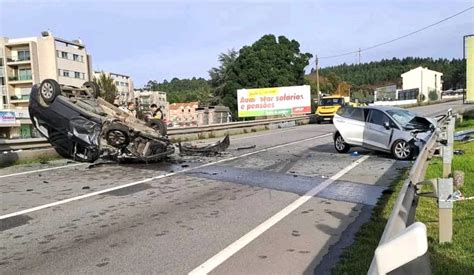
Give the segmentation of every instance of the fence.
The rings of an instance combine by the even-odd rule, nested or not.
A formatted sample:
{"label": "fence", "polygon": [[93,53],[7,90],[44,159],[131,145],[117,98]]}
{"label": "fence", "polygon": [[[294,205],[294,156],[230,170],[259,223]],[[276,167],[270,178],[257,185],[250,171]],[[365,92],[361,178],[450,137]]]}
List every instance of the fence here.
{"label": "fence", "polygon": [[[452,202],[448,198],[453,194],[453,180],[449,177],[451,173],[451,165],[453,153],[453,139],[455,118],[450,110],[438,123],[437,129],[433,133],[421,151],[401,189],[376,250],[369,269],[368,274],[416,274],[430,274],[430,264],[428,252],[428,244],[426,226],[422,223],[414,221],[417,203],[420,196],[430,196],[438,199],[439,215],[440,242],[451,242],[452,234]],[[429,161],[437,151],[443,158],[443,178],[438,179],[424,180]],[[430,183],[435,191],[428,194],[420,193],[421,186]]]}

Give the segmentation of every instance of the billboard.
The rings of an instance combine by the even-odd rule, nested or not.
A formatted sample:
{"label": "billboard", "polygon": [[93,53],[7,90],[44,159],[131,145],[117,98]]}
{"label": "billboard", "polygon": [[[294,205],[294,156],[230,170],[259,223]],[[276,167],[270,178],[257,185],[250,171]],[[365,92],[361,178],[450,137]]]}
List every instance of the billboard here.
{"label": "billboard", "polygon": [[241,89],[237,90],[238,114],[239,117],[255,117],[262,116],[285,115],[294,115],[310,113],[311,111],[311,104],[310,85],[304,85],[302,86],[276,87],[270,88]]}
{"label": "billboard", "polygon": [[466,60],[466,95],[465,102],[468,103],[474,103],[474,35],[466,35],[468,36],[464,36],[464,56]]}

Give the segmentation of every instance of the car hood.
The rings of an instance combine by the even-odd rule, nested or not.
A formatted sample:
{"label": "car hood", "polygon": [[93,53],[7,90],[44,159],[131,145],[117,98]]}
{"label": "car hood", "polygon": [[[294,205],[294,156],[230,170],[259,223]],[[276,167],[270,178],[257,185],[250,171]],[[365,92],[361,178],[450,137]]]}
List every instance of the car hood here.
{"label": "car hood", "polygon": [[423,117],[419,116],[415,116],[413,119],[404,126],[405,130],[420,132],[429,131],[433,129],[437,126],[437,121],[432,118]]}

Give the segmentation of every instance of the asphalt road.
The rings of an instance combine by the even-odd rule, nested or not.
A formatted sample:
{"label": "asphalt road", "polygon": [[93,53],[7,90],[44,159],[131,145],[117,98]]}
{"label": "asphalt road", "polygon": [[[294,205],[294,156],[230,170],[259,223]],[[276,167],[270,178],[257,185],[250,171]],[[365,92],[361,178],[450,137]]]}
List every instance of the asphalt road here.
{"label": "asphalt road", "polygon": [[[126,273],[180,274],[184,273],[245,274],[274,274],[327,273],[337,260],[342,248],[348,245],[360,225],[370,217],[370,211],[380,195],[410,162],[395,161],[388,155],[355,148],[348,154],[337,154],[333,148],[331,135],[335,128],[330,124],[322,124],[280,129],[231,137],[231,146],[223,156],[209,158],[191,157],[175,158],[165,162],[153,164],[118,165],[114,163],[80,164],[63,160],[40,164],[22,165],[0,169],[0,266],[2,274],[34,273],[40,274],[89,273],[111,274]],[[443,112],[450,107],[459,108],[462,104],[455,102],[415,108],[418,113],[433,115]],[[254,149],[238,149],[250,145],[255,145]],[[360,152],[356,157],[350,154],[354,151]]]}

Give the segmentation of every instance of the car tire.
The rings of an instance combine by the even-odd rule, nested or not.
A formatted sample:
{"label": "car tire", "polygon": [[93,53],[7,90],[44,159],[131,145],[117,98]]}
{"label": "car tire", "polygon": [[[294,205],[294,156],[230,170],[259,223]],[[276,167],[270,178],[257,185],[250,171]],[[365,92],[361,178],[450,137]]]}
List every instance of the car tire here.
{"label": "car tire", "polygon": [[89,89],[91,94],[94,98],[98,98],[100,95],[100,88],[98,84],[94,82],[90,81],[88,81],[83,83],[82,87],[85,88]]}
{"label": "car tire", "polygon": [[336,133],[334,140],[334,146],[337,152],[342,153],[347,153],[350,149],[350,145],[345,142],[342,136],[338,133]]}
{"label": "car tire", "polygon": [[415,151],[414,147],[413,146],[410,142],[403,140],[398,140],[394,142],[394,143],[391,150],[393,156],[398,160],[409,160],[413,158]]}
{"label": "car tire", "polygon": [[158,119],[152,119],[149,123],[149,127],[151,127],[152,128],[162,136],[166,136],[167,134],[167,127],[163,121]]}
{"label": "car tire", "polygon": [[121,124],[113,124],[109,126],[108,126],[106,130],[105,131],[105,138],[106,140],[109,145],[117,148],[121,148],[125,147],[129,144],[130,140],[129,132],[129,128]]}
{"label": "car tire", "polygon": [[45,107],[48,107],[55,99],[61,92],[61,89],[59,84],[56,80],[52,79],[46,79],[41,82],[41,83],[39,87],[39,103]]}
{"label": "car tire", "polygon": [[316,124],[320,124],[321,122],[321,120],[319,116],[316,116]]}

